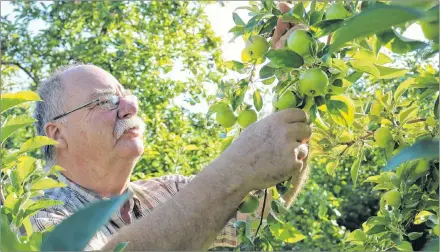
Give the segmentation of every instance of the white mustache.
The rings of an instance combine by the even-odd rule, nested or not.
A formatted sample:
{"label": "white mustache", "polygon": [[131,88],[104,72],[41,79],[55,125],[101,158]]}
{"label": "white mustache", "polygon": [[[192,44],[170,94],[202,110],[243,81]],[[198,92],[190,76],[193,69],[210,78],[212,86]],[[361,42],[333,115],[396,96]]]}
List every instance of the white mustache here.
{"label": "white mustache", "polygon": [[118,119],[114,130],[114,134],[116,138],[117,139],[118,139],[122,136],[125,131],[130,129],[132,128],[136,128],[140,130],[142,135],[143,135],[146,129],[146,124],[137,116],[130,117],[132,118],[122,120]]}

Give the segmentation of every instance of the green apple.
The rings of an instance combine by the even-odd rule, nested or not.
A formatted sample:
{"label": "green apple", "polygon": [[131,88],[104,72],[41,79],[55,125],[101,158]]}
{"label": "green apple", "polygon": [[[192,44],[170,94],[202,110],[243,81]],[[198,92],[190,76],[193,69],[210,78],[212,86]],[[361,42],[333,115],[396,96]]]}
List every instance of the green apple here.
{"label": "green apple", "polygon": [[399,207],[401,203],[401,194],[397,189],[393,189],[387,192],[383,195],[383,198],[388,205],[395,207]]}
{"label": "green apple", "polygon": [[250,195],[248,195],[239,206],[239,211],[242,213],[253,213],[258,208],[259,204],[259,200],[256,196]]}
{"label": "green apple", "polygon": [[263,57],[264,54],[268,51],[269,47],[269,46],[265,38],[259,35],[253,35],[255,36],[251,36],[248,40],[245,45],[245,49],[244,49],[246,56],[248,55],[250,59],[255,60]]}
{"label": "green apple", "polygon": [[318,96],[323,95],[327,93],[328,85],[329,81],[327,76],[325,72],[318,68],[313,68],[307,70],[301,74],[300,79],[298,83],[298,88],[301,93],[308,96]]}
{"label": "green apple", "polygon": [[389,129],[385,127],[381,127],[374,132],[374,138],[379,147],[385,148],[388,147],[390,142],[393,141],[393,138],[391,133]]}
{"label": "green apple", "polygon": [[231,127],[235,124],[236,120],[236,117],[232,111],[228,109],[229,110],[224,110],[216,113],[216,121],[224,127],[227,128]]}
{"label": "green apple", "polygon": [[316,45],[316,42],[307,31],[303,30],[294,30],[289,36],[287,40],[287,42],[288,48],[303,57],[311,55],[310,54],[310,50],[309,48]]}
{"label": "green apple", "polygon": [[379,146],[384,148],[388,147],[390,142],[393,141],[393,138],[391,133],[389,129],[385,127],[379,127],[374,133],[374,138],[376,142]]}
{"label": "green apple", "polygon": [[294,107],[295,107],[297,103],[296,96],[290,91],[286,91],[285,93],[281,95],[281,96],[275,103],[275,108],[276,106],[279,110],[283,110],[287,108]]}
{"label": "green apple", "polygon": [[343,3],[333,3],[329,8],[326,13],[326,20],[339,19],[344,19],[348,16],[348,12],[347,11],[345,8]]}
{"label": "green apple", "polygon": [[251,124],[257,121],[258,116],[255,110],[245,110],[241,112],[240,112],[237,120],[239,125],[243,128],[245,128]]}

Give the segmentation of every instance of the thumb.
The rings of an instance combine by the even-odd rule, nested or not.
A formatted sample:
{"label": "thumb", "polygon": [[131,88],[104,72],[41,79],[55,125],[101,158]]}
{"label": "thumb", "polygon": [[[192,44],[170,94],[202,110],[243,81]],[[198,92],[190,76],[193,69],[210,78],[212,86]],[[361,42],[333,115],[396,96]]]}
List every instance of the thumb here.
{"label": "thumb", "polygon": [[[277,25],[276,25],[272,41],[272,48],[275,48],[282,35],[288,30],[291,26],[289,22],[283,22],[281,17],[277,21]],[[289,12],[291,8],[285,3],[281,2],[280,2],[278,6],[281,13],[285,13]]]}

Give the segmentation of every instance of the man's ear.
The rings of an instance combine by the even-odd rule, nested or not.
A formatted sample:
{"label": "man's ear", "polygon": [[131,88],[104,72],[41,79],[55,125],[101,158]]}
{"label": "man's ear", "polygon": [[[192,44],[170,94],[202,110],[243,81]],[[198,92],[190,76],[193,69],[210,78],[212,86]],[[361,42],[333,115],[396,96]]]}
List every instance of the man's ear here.
{"label": "man's ear", "polygon": [[58,143],[56,146],[56,148],[67,148],[67,142],[61,129],[61,127],[59,123],[53,122],[47,122],[45,125],[45,132],[46,136],[53,139],[57,141]]}

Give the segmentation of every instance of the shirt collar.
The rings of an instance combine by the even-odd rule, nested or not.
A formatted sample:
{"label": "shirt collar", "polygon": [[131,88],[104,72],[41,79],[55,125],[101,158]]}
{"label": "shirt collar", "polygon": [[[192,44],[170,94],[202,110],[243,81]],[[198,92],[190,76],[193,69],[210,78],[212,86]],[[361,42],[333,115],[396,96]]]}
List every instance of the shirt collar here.
{"label": "shirt collar", "polygon": [[[63,183],[75,193],[80,195],[86,199],[90,202],[93,202],[99,200],[107,200],[111,198],[107,197],[104,197],[93,191],[85,188],[74,182],[69,179],[61,173],[58,173],[58,177],[57,179],[58,181]],[[130,197],[130,201],[134,200],[132,199],[133,197],[137,198],[131,185],[132,183],[130,182],[127,187],[128,188],[124,191],[126,192],[130,192],[131,196]]]}

